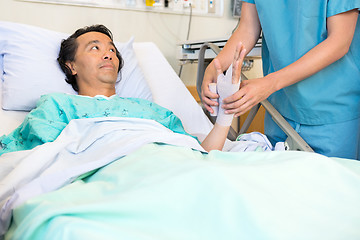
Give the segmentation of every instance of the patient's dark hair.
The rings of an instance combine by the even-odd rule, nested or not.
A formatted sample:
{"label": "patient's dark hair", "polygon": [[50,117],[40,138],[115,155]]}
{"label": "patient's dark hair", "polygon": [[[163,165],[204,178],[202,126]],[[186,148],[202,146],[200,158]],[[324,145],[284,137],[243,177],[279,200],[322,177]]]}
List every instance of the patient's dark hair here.
{"label": "patient's dark hair", "polygon": [[[106,35],[113,41],[113,36],[111,32],[108,28],[103,25],[93,25],[91,26],[87,26],[83,28],[77,30],[70,36],[66,39],[62,40],[59,53],[57,60],[62,70],[66,76],[66,82],[72,85],[72,86],[75,91],[79,91],[78,85],[76,79],[68,65],[65,63],[74,61],[76,53],[78,46],[76,39],[80,36],[86,33],[91,32],[98,32],[102,33]],[[117,57],[119,60],[118,72],[122,69],[124,63],[123,59],[120,54],[116,47],[115,48]]]}

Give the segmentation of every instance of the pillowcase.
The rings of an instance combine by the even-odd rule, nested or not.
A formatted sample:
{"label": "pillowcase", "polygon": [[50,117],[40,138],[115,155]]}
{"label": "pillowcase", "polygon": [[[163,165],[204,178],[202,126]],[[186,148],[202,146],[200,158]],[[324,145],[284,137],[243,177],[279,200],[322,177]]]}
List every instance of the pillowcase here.
{"label": "pillowcase", "polygon": [[[126,43],[121,45],[119,42],[115,42],[116,47],[118,48],[124,60],[124,65],[120,72],[115,86],[116,88],[116,94],[122,97],[133,97],[146,99],[152,101],[152,93],[144,75],[138,63],[133,47],[133,37]],[[122,77],[120,79],[120,73]]]}
{"label": "pillowcase", "polygon": [[3,72],[3,58],[1,54],[0,56],[0,76],[2,76]]}
{"label": "pillowcase", "polygon": [[[2,86],[2,108],[6,110],[16,110],[29,111],[35,107],[37,101],[41,95],[56,92],[60,92],[72,94],[77,94],[65,80],[65,76],[56,60],[57,59],[61,41],[70,35],[29,25],[0,21],[0,67],[2,62],[3,68],[1,72]],[[119,50],[124,59],[124,66],[119,75],[116,86],[116,91],[120,96],[127,97],[136,97],[151,100],[151,92],[138,64],[133,48],[133,38],[126,43],[115,42],[116,46]]]}

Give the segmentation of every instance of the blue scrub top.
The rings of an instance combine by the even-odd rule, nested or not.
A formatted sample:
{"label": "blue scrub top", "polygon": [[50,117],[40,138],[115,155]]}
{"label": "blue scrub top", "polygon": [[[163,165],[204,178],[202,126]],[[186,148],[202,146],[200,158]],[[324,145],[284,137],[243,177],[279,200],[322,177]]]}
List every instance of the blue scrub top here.
{"label": "blue scrub top", "polygon": [[[268,99],[283,116],[299,123],[313,125],[336,123],[351,120],[360,117],[360,19],[358,19],[356,30],[349,52],[342,58],[314,75],[295,84],[275,92]],[[255,4],[257,9],[263,33],[262,59],[264,75],[282,69],[300,58],[310,50],[327,38],[326,18],[334,15],[354,9],[360,9],[360,0],[247,0],[243,1]]]}

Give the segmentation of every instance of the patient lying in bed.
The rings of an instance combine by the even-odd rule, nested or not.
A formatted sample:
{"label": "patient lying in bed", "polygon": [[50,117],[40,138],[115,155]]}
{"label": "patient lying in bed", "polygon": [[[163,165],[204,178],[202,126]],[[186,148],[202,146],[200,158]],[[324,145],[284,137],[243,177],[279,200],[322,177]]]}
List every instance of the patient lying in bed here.
{"label": "patient lying in bed", "polygon": [[[214,151],[206,154],[196,139],[186,133],[179,119],[170,111],[149,101],[135,98],[120,98],[114,94],[113,81],[121,64],[108,34],[84,35],[78,37],[97,36],[78,46],[73,58],[64,61],[70,84],[78,84],[79,96],[60,93],[46,95],[41,98],[36,109],[29,113],[23,124],[9,135],[1,139],[4,148],[0,153],[9,152],[0,157],[0,240],[6,234],[5,239],[160,239],[205,239],[209,240],[228,239],[295,239],[358,239],[360,235],[358,224],[360,220],[360,202],[360,162],[343,159],[332,159],[318,154],[305,152],[233,153]],[[214,137],[226,136],[226,129],[215,125],[215,129],[220,129],[221,134],[214,133]],[[106,52],[97,57],[105,46]],[[34,148],[28,151],[12,151]]]}
{"label": "patient lying in bed", "polygon": [[[105,26],[95,25],[78,30],[67,39],[62,42],[58,60],[59,64],[66,75],[67,81],[80,95],[72,95],[60,93],[50,94],[42,96],[38,103],[37,108],[30,112],[22,124],[10,134],[0,138],[1,147],[0,154],[22,150],[28,150],[44,143],[54,141],[68,124],[73,119],[104,117],[124,117],[148,119],[154,120],[176,133],[188,135],[185,131],[179,118],[170,111],[152,102],[143,99],[131,98],[121,98],[115,94],[115,85],[118,73],[123,65],[123,59],[113,43],[111,32]],[[222,149],[232,120],[232,116],[226,116],[227,120],[219,117],[221,121],[215,124],[213,129],[201,144],[205,150]],[[231,80],[238,87],[241,67],[245,51],[239,44],[234,60]],[[222,74],[221,68],[218,64],[218,73]],[[223,93],[228,95],[232,93]]]}

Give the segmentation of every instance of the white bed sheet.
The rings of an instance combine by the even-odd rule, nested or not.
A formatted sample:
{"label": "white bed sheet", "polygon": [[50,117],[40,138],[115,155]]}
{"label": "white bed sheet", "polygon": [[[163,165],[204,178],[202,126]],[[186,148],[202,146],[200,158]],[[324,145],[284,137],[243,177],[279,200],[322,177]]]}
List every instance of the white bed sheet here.
{"label": "white bed sheet", "polygon": [[[199,137],[200,141],[211,130],[212,125],[203,112],[201,108],[197,103],[181,80],[177,75],[158,48],[153,42],[142,42],[140,43],[134,43],[134,49],[140,66],[145,76],[153,95],[153,101],[164,107],[168,108],[176,114],[181,120],[186,131],[191,134]],[[6,111],[0,108],[0,121],[1,125],[0,130],[0,136],[10,133],[14,129],[21,124],[27,113],[28,112],[16,111]],[[0,81],[0,91],[1,89],[2,81]],[[0,97],[0,106],[2,100]]]}
{"label": "white bed sheet", "polygon": [[[0,106],[0,136],[4,135],[9,133],[19,125],[21,124],[27,113],[28,112],[18,111],[7,111],[3,110]],[[0,79],[0,105],[1,107],[2,99],[1,93],[2,91],[2,81]]]}

